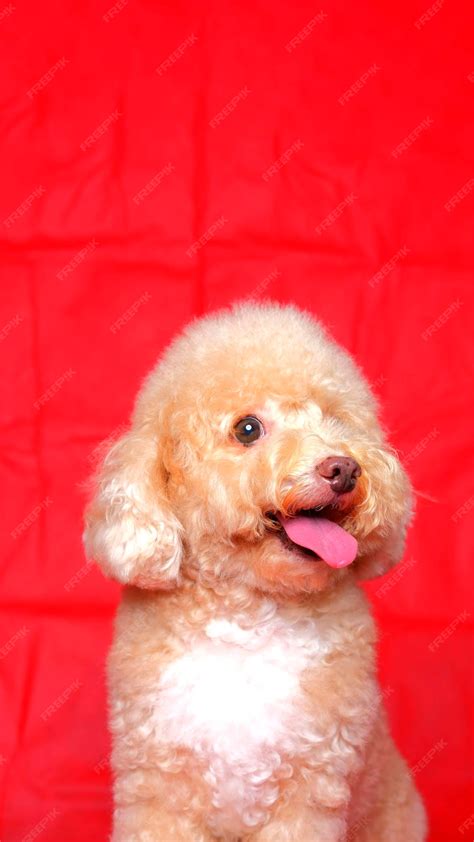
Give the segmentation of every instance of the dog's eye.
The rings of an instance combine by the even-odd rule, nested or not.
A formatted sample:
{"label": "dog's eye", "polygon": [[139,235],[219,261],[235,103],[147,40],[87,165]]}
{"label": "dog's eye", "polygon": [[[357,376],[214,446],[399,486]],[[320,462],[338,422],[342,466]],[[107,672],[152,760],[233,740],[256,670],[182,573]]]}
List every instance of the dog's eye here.
{"label": "dog's eye", "polygon": [[233,432],[235,439],[246,446],[251,444],[264,435],[264,429],[262,424],[259,419],[253,416],[245,416],[234,425]]}

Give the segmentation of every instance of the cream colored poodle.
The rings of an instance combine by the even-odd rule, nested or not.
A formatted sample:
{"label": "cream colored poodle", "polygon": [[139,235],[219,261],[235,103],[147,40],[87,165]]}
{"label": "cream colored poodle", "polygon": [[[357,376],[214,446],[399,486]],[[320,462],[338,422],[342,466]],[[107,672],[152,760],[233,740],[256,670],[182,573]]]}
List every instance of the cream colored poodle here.
{"label": "cream colored poodle", "polygon": [[375,400],[354,362],[310,316],[290,307],[244,304],[194,322],[170,347],[140,390],[130,431],[111,448],[99,471],[95,495],[86,513],[86,548],[107,574],[125,585],[108,669],[115,786],[114,842],[291,842],[420,842],[425,839],[425,812],[406,765],[391,740],[376,678],[374,621],[358,580],[384,573],[401,558],[410,510],[410,483],[377,424]]}

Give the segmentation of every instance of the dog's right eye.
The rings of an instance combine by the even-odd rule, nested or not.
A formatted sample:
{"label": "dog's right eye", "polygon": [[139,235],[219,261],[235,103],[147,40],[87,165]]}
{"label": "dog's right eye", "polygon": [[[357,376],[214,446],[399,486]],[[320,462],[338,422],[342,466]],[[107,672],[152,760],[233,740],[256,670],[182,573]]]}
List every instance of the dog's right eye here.
{"label": "dog's right eye", "polygon": [[259,419],[253,416],[245,416],[234,425],[233,434],[237,441],[246,446],[251,444],[264,435],[264,429],[262,424]]}

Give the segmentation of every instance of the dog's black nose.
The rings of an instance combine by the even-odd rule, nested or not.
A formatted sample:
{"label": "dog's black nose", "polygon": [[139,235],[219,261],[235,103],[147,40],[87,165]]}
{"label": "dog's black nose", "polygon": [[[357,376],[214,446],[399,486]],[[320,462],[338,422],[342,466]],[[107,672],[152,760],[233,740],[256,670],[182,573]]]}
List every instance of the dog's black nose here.
{"label": "dog's black nose", "polygon": [[320,463],[316,469],[319,475],[329,482],[332,489],[337,493],[343,493],[351,491],[355,488],[357,480],[361,473],[361,469],[357,462],[351,457],[339,456],[329,456]]}

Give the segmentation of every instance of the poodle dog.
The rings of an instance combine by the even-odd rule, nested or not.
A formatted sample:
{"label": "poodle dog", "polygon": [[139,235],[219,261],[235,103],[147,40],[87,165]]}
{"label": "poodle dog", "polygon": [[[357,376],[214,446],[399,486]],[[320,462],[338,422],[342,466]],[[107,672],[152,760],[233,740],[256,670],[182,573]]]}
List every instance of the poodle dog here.
{"label": "poodle dog", "polygon": [[407,767],[391,739],[376,678],[374,621],[358,580],[384,573],[401,558],[411,504],[409,482],[377,423],[375,400],[355,363],[310,316],[290,306],[246,304],[197,320],[173,343],[141,388],[129,431],[112,446],[99,469],[94,496],[86,512],[85,548],[107,574],[125,585],[108,666],[115,791],[113,842],[420,842],[426,835],[425,812]]}

